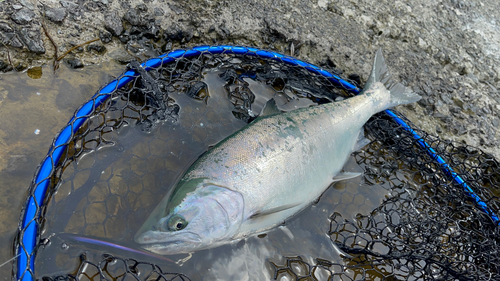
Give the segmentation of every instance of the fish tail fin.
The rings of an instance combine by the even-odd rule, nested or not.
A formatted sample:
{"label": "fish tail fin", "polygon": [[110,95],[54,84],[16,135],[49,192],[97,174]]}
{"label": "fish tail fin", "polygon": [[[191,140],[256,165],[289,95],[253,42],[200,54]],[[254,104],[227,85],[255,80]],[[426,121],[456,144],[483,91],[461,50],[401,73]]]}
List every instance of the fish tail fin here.
{"label": "fish tail fin", "polygon": [[389,101],[384,105],[382,110],[398,105],[402,104],[406,104],[415,102],[421,99],[421,96],[415,93],[411,90],[401,84],[394,81],[385,62],[381,49],[376,52],[371,74],[366,84],[364,91],[374,86],[376,82],[382,83],[385,88],[389,93]]}

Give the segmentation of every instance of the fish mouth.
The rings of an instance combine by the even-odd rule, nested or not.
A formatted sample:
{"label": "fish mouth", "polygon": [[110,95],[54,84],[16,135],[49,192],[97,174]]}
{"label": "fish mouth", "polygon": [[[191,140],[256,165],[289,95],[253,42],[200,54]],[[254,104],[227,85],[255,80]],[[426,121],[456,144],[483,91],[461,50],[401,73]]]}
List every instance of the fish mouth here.
{"label": "fish mouth", "polygon": [[174,233],[169,232],[153,231],[148,231],[136,237],[135,241],[140,244],[140,247],[146,250],[157,254],[164,255],[172,255],[184,253],[188,253],[194,251],[202,245],[202,239],[198,234],[190,232]]}
{"label": "fish mouth", "polygon": [[150,231],[145,232],[135,238],[135,241],[140,244],[144,247],[148,247],[156,245],[158,246],[162,245],[163,246],[170,244],[182,244],[180,243],[197,244],[202,242],[201,238],[198,234],[191,232],[175,232],[177,233],[157,231],[150,230]]}

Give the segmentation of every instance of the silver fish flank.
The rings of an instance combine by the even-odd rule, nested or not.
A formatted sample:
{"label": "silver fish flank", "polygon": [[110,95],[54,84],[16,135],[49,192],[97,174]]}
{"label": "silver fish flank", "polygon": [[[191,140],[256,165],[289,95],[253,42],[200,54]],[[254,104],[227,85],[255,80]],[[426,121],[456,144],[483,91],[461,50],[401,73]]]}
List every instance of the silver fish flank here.
{"label": "silver fish flank", "polygon": [[222,141],[197,160],[184,175],[168,197],[164,199],[136,235],[135,239],[143,248],[158,254],[166,255],[191,252],[211,248],[262,233],[282,223],[308,206],[322,194],[332,182],[356,176],[351,173],[341,173],[343,166],[354,149],[363,126],[373,114],[397,105],[415,102],[421,98],[402,85],[393,82],[380,50],[376,54],[372,71],[364,89],[358,96],[337,102],[299,109],[285,113],[278,112],[272,99],[266,106],[261,117]]}

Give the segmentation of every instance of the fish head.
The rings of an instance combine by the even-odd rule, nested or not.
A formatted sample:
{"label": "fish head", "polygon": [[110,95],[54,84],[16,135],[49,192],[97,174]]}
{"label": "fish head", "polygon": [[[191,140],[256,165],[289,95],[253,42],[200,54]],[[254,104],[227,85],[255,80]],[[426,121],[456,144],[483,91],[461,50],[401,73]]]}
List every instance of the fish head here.
{"label": "fish head", "polygon": [[136,235],[135,240],[145,249],[158,254],[167,255],[193,252],[199,250],[211,248],[227,242],[238,230],[242,222],[244,202],[243,197],[240,193],[227,188],[209,183],[202,183],[197,188],[187,194],[179,203],[174,206],[167,206],[167,211],[165,216],[160,218],[155,224],[145,231]]}

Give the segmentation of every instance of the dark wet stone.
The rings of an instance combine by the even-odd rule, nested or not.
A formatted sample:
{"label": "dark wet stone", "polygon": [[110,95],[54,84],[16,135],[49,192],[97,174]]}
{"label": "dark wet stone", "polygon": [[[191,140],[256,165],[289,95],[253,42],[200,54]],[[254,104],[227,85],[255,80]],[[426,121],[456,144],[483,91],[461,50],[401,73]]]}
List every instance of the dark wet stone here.
{"label": "dark wet stone", "polygon": [[83,68],[84,66],[82,62],[78,59],[68,59],[64,61],[67,61],[65,62],[69,64],[71,68],[75,69],[79,68]]}
{"label": "dark wet stone", "polygon": [[31,10],[34,10],[35,6],[34,8],[33,2],[32,4],[30,0],[20,0],[20,4],[27,8]]}
{"label": "dark wet stone", "polygon": [[47,8],[45,12],[45,14],[49,20],[56,23],[60,23],[64,20],[67,15],[67,9],[63,8]]}
{"label": "dark wet stone", "polygon": [[159,17],[164,15],[165,14],[163,9],[159,7],[155,7],[154,10],[154,15]]}
{"label": "dark wet stone", "polygon": [[69,13],[75,14],[78,10],[79,5],[75,3],[70,1],[60,1],[60,3],[62,6],[62,7],[67,9]]}
{"label": "dark wet stone", "polygon": [[109,32],[105,30],[101,30],[99,33],[100,40],[104,43],[107,43],[111,42],[112,38],[112,34]]}
{"label": "dark wet stone", "polygon": [[0,61],[0,71],[3,71],[9,67],[9,64],[1,60]]}
{"label": "dark wet stone", "polygon": [[185,42],[189,42],[192,38],[193,37],[193,33],[192,29],[184,30],[180,27],[177,25],[171,25],[164,33],[164,38],[167,40],[181,41],[184,39]]}
{"label": "dark wet stone", "polygon": [[135,7],[139,12],[143,12],[144,13],[148,11],[148,9],[147,5],[143,4],[139,4]]}
{"label": "dark wet stone", "polygon": [[100,54],[102,54],[106,51],[106,47],[102,45],[98,44],[90,44],[87,48],[88,51],[92,51],[93,50]]}
{"label": "dark wet stone", "polygon": [[114,11],[105,15],[105,20],[104,27],[109,31],[115,36],[119,36],[123,31],[123,25],[119,16],[118,17],[118,12]]}
{"label": "dark wet stone", "polygon": [[172,46],[173,46],[172,42],[168,42],[162,46],[162,52],[170,52],[172,50]]}
{"label": "dark wet stone", "polygon": [[223,37],[229,37],[231,35],[229,29],[226,28],[225,25],[220,25],[219,28],[224,35]]}
{"label": "dark wet stone", "polygon": [[8,45],[15,48],[22,48],[24,45],[19,37],[16,33],[8,33],[2,34],[2,32],[0,32],[0,41],[4,42]]}
{"label": "dark wet stone", "polygon": [[175,13],[178,15],[184,12],[184,9],[183,9],[177,5],[173,4],[169,4],[169,8]]}
{"label": "dark wet stone", "polygon": [[123,17],[123,19],[130,23],[132,25],[142,25],[142,21],[140,13],[138,9],[134,8],[135,9],[130,9],[127,11]]}
{"label": "dark wet stone", "polygon": [[8,32],[10,33],[14,32],[14,30],[9,24],[4,22],[0,22],[0,31]]}
{"label": "dark wet stone", "polygon": [[495,116],[492,120],[492,124],[495,128],[499,128],[498,127],[500,123],[500,119],[496,117]]}
{"label": "dark wet stone", "polygon": [[111,58],[123,64],[126,64],[134,60],[134,57],[128,53],[128,52],[123,49],[116,49],[108,54]]}
{"label": "dark wet stone", "polygon": [[31,52],[38,53],[36,54],[41,54],[45,53],[46,49],[44,48],[44,44],[41,38],[41,34],[39,29],[27,28],[22,28],[20,34],[21,39]]}
{"label": "dark wet stone", "polygon": [[24,25],[30,23],[33,19],[35,17],[35,13],[32,11],[26,8],[24,8],[22,9],[17,11],[11,15],[11,19],[18,24]]}

